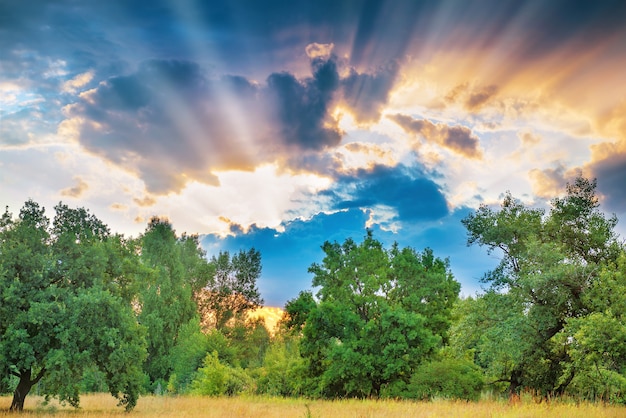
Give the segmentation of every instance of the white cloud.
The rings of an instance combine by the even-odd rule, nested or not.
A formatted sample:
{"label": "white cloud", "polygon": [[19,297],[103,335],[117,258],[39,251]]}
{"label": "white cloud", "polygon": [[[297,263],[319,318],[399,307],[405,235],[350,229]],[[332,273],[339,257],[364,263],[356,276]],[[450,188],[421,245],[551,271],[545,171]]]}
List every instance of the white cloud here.
{"label": "white cloud", "polygon": [[64,92],[73,94],[86,85],[93,79],[94,75],[93,71],[88,71],[77,75],[73,78],[63,83],[62,90]]}

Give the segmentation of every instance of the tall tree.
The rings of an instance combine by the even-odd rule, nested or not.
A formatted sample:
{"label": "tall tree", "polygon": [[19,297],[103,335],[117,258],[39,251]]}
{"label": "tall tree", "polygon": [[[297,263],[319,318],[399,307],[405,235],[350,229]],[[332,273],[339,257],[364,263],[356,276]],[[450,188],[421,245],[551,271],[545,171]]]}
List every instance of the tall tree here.
{"label": "tall tree", "polygon": [[396,244],[388,252],[369,230],[361,245],[348,238],[343,244],[326,242],[322,247],[325,254],[322,264],[313,264],[308,270],[314,274],[313,285],[321,288],[317,294],[320,303],[308,315],[303,331],[301,353],[309,361],[309,372],[320,389],[322,396],[377,396],[386,384],[407,384],[416,366],[441,345],[446,336],[451,310],[461,287],[453,278],[447,262],[433,256],[432,251],[428,249],[421,253],[409,248],[400,249]]}
{"label": "tall tree", "polygon": [[[545,394],[561,394],[574,378],[575,369],[569,366],[572,360],[564,329],[569,320],[586,316],[595,310],[585,297],[596,283],[603,268],[615,264],[621,250],[614,229],[617,222],[615,216],[607,218],[598,208],[598,199],[595,194],[596,182],[579,177],[567,187],[565,197],[553,199],[548,215],[538,209],[528,208],[508,194],[497,212],[484,205],[462,221],[468,231],[468,245],[476,243],[500,254],[501,262],[495,269],[485,275],[484,281],[490,285],[490,291],[480,303],[473,305],[481,311],[474,311],[467,317],[486,335],[499,336],[493,339],[482,338],[477,345],[477,353],[496,379],[508,383],[510,394],[518,392],[521,387],[527,387]],[[504,341],[518,341],[512,352],[496,347]],[[508,307],[508,313],[498,318],[499,314],[504,314],[503,306]]]}
{"label": "tall tree", "polygon": [[140,292],[139,300],[141,309],[139,316],[140,323],[147,328],[148,354],[145,369],[152,383],[164,389],[172,371],[172,349],[176,345],[181,327],[189,322],[196,315],[196,307],[192,295],[192,288],[197,276],[198,265],[202,263],[201,252],[195,251],[196,258],[190,257],[189,242],[186,237],[179,241],[173,228],[169,221],[155,217],[151,219],[141,239],[141,256],[144,266],[150,269],[150,273]]}
{"label": "tall tree", "polygon": [[18,411],[23,409],[25,399],[33,386],[44,378],[46,383],[41,390],[47,396],[55,396],[77,407],[79,400],[79,380],[85,367],[96,365],[104,372],[109,389],[129,411],[137,402],[141,377],[140,365],[145,357],[145,340],[129,304],[120,296],[123,292],[112,291],[122,281],[107,267],[121,263],[114,252],[105,251],[107,241],[111,238],[107,226],[83,209],[70,209],[60,203],[56,208],[56,216],[51,226],[43,208],[33,201],[26,201],[16,220],[7,210],[0,223],[0,315],[3,319],[0,323],[0,368],[3,376],[11,375],[18,379],[10,409]]}
{"label": "tall tree", "polygon": [[262,267],[260,252],[253,248],[247,251],[240,251],[231,257],[230,252],[220,252],[218,256],[213,256],[210,262],[212,277],[201,291],[197,292],[196,296],[201,314],[205,325],[212,326],[222,330],[232,318],[245,319],[243,314],[264,304],[257,286],[257,282],[261,275]]}

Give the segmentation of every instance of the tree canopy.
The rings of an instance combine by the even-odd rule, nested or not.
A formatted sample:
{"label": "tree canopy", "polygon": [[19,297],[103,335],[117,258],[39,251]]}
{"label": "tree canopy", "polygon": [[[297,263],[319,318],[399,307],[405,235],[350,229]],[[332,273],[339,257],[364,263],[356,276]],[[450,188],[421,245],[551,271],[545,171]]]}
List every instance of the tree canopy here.
{"label": "tree canopy", "polygon": [[127,292],[127,270],[118,255],[124,251],[125,241],[120,237],[112,237],[107,227],[85,209],[71,209],[61,204],[55,207],[56,215],[51,225],[42,207],[30,199],[24,205],[16,219],[6,210],[0,224],[0,315],[3,319],[0,323],[0,365],[3,377],[12,376],[18,379],[10,410],[22,410],[25,398],[32,387],[45,377],[46,383],[42,390],[43,394],[77,405],[79,400],[79,380],[86,365],[95,365],[102,370],[111,393],[129,410],[137,403],[141,381],[141,365],[145,357],[145,339],[129,304],[124,302]]}
{"label": "tree canopy", "polygon": [[244,315],[249,311],[263,305],[263,301],[257,286],[257,282],[261,275],[262,270],[261,253],[253,248],[247,251],[241,250],[232,256],[228,251],[222,251],[216,256],[212,257],[209,264],[210,276],[204,287],[196,293],[196,297],[202,318],[206,326],[223,330],[231,319],[245,319]]}
{"label": "tree canopy", "polygon": [[320,393],[325,396],[378,396],[385,385],[407,384],[414,369],[445,341],[450,321],[450,313],[460,289],[459,283],[454,280],[447,261],[434,257],[430,248],[421,253],[409,248],[400,249],[397,245],[386,251],[369,230],[364,240],[360,245],[348,238],[343,244],[326,242],[322,247],[325,256],[321,264],[313,264],[308,271],[314,274],[313,285],[318,287],[319,305],[309,313],[304,327],[301,351],[309,363],[309,373]]}
{"label": "tree canopy", "polygon": [[483,279],[490,286],[488,292],[478,300],[469,302],[458,328],[460,344],[476,350],[477,360],[495,380],[508,383],[510,393],[517,393],[523,386],[549,396],[562,394],[582,370],[574,366],[582,343],[580,337],[583,330],[595,327],[602,321],[614,321],[619,319],[600,313],[607,310],[613,312],[615,307],[594,296],[603,287],[602,280],[611,280],[611,272],[621,271],[618,262],[623,250],[614,231],[617,220],[615,216],[607,217],[598,209],[598,199],[595,194],[596,182],[580,177],[566,187],[566,196],[553,199],[549,212],[527,207],[507,193],[498,212],[484,205],[462,221],[468,232],[468,244],[478,244],[498,253],[501,258],[500,264]]}

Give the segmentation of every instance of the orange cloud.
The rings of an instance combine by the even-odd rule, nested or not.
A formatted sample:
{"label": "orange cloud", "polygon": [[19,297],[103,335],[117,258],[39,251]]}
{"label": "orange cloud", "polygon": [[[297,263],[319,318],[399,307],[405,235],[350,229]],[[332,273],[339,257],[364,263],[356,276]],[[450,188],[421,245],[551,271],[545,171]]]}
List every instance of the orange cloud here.
{"label": "orange cloud", "polygon": [[150,196],[147,195],[142,198],[134,198],[133,201],[139,206],[144,207],[148,207],[152,206],[156,203],[156,199]]}
{"label": "orange cloud", "polygon": [[435,124],[425,119],[413,119],[410,116],[399,114],[389,116],[389,118],[398,124],[408,133],[424,137],[427,141],[435,143],[460,155],[473,159],[482,159],[482,152],[479,147],[479,141],[469,128],[459,125],[453,126],[449,126],[445,124]]}
{"label": "orange cloud", "polygon": [[531,186],[534,194],[541,198],[550,199],[559,195],[565,188],[565,186],[569,177],[566,172],[566,168],[563,164],[559,163],[558,167],[551,169],[532,169],[528,174],[531,182]]}
{"label": "orange cloud", "polygon": [[60,194],[67,197],[78,198],[82,196],[85,191],[89,188],[89,185],[83,180],[79,177],[75,177],[74,180],[76,180],[76,185],[65,189],[61,190]]}

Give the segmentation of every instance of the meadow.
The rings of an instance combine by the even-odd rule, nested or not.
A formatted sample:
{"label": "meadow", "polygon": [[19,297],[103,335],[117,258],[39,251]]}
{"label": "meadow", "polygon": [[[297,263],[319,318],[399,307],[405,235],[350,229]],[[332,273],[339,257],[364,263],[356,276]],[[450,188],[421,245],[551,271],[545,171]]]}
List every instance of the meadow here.
{"label": "meadow", "polygon": [[[81,396],[81,408],[77,410],[68,406],[64,407],[53,401],[45,406],[41,397],[29,396],[26,400],[23,416],[53,416],[58,418],[81,417],[97,418],[129,416],[134,418],[171,416],[182,417],[248,418],[253,417],[303,417],[361,418],[372,417],[392,418],[417,417],[494,417],[510,418],[533,417],[566,417],[570,418],[621,417],[626,416],[626,407],[620,406],[556,401],[538,403],[529,398],[516,403],[496,400],[484,400],[476,402],[437,400],[430,402],[395,401],[389,400],[338,400],[334,401],[259,397],[208,397],[186,396],[173,397],[161,396],[140,397],[137,407],[129,414],[116,406],[116,400],[107,394],[92,394]],[[7,411],[12,398],[5,396],[0,398],[0,417],[16,415]]]}

